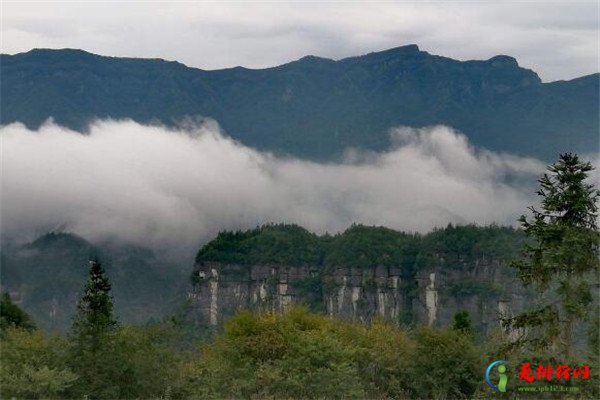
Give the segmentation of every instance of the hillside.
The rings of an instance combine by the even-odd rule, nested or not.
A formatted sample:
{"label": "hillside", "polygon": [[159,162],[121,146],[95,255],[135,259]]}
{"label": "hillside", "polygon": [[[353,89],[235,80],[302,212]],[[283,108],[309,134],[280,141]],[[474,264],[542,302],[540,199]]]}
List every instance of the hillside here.
{"label": "hillside", "polygon": [[185,294],[185,275],[176,263],[163,261],[157,257],[148,249],[122,244],[106,244],[94,245],[75,235],[64,233],[49,233],[40,237],[31,243],[15,248],[2,248],[2,262],[1,275],[2,289],[10,292],[14,300],[28,312],[39,326],[48,331],[64,331],[70,327],[78,298],[87,278],[89,258],[98,256],[105,266],[112,284],[115,306],[115,310],[125,323],[145,323],[152,318],[156,320],[167,314],[172,314],[183,301]]}
{"label": "hillside", "polygon": [[205,71],[158,59],[140,59],[104,57],[77,50],[34,50],[21,54],[0,56],[0,123],[5,124],[18,121],[35,128],[51,116],[59,123],[83,132],[92,118],[129,118],[142,123],[159,122],[173,126],[185,116],[215,118],[228,134],[246,144],[257,148],[313,159],[335,159],[348,147],[381,150],[389,147],[389,128],[400,125],[419,127],[443,123],[464,132],[475,145],[490,149],[553,160],[560,151],[588,152],[598,148],[599,75],[595,74],[568,81],[542,83],[535,72],[520,67],[514,57],[498,56],[482,61],[460,61],[430,54],[412,45],[337,61],[310,56],[277,67],[255,70],[239,67],[223,70]]}

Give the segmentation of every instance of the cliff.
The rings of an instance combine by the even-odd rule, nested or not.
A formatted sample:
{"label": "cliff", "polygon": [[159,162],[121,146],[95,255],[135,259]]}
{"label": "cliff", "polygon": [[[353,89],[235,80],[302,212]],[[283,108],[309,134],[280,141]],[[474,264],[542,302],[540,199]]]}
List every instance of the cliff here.
{"label": "cliff", "polygon": [[[265,259],[261,262],[244,262],[243,255],[250,256],[254,248],[247,242],[256,243],[263,232],[286,230],[286,226],[267,226],[251,232],[236,245],[229,245],[223,253],[215,255],[215,243],[210,243],[200,251],[192,277],[193,287],[189,294],[191,317],[197,321],[216,326],[238,309],[249,308],[282,312],[294,305],[305,305],[313,310],[339,317],[367,322],[378,316],[397,324],[448,325],[455,313],[464,310],[469,312],[479,330],[486,332],[498,326],[498,315],[522,310],[530,294],[521,287],[514,272],[507,264],[517,254],[523,239],[520,232],[507,228],[449,227],[425,236],[408,235],[382,228],[353,227],[342,234],[331,237],[323,237],[318,249],[311,249],[316,253],[321,253],[320,262],[300,264],[291,261],[287,263],[265,262],[270,254],[263,249],[261,253]],[[221,262],[219,258],[226,259],[225,254],[237,262]],[[295,239],[289,236],[287,244],[291,246]],[[394,243],[399,250],[392,254]],[[349,257],[344,265],[344,255]]]}

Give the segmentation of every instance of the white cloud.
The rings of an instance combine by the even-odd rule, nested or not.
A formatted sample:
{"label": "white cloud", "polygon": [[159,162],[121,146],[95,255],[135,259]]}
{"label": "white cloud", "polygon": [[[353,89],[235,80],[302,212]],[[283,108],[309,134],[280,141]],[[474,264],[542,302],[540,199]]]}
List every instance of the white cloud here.
{"label": "white cloud", "polygon": [[90,135],[83,135],[48,123],[36,131],[30,131],[20,124],[7,125],[0,130],[2,141],[1,217],[3,237],[30,237],[59,227],[93,240],[115,238],[145,245],[194,248],[223,229],[249,228],[267,222],[297,223],[317,232],[342,230],[353,222],[382,225],[402,230],[423,232],[448,223],[489,223],[512,224],[532,201],[533,180],[544,167],[539,161],[477,150],[471,147],[465,137],[445,127],[435,127],[419,130],[400,128],[392,131],[398,143],[386,153],[354,154],[344,163],[317,163],[294,159],[282,159],[243,146],[223,136],[214,122],[183,130],[145,126],[129,121],[99,121],[92,125]]}
{"label": "white cloud", "polygon": [[498,54],[514,55],[523,66],[534,69],[545,80],[568,79],[598,71],[598,3],[594,1],[545,2],[540,1],[512,2],[491,1],[383,2],[265,2],[252,1],[224,2],[133,2],[11,1],[2,1],[2,51],[10,53],[26,51],[36,47],[62,48],[70,47],[113,56],[156,57],[179,61],[192,66],[211,69],[240,65],[253,68],[275,66],[310,54],[333,58],[341,58],[413,43],[432,53],[460,59],[486,59]]}

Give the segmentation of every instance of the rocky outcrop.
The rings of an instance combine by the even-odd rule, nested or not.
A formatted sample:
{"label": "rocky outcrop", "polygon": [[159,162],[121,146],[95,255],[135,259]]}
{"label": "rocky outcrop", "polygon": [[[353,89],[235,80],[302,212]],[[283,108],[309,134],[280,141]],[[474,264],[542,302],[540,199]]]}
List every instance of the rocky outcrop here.
{"label": "rocky outcrop", "polygon": [[454,313],[463,310],[468,311],[478,328],[486,332],[498,326],[500,314],[510,314],[523,309],[529,295],[517,281],[511,269],[499,262],[482,259],[455,269],[434,265],[428,268],[423,268],[411,276],[403,276],[401,267],[343,268],[325,268],[310,266],[297,267],[282,265],[239,265],[214,262],[202,262],[196,265],[193,287],[189,294],[191,315],[209,325],[217,325],[235,312],[246,308],[282,312],[294,305],[304,305],[332,316],[367,322],[377,317],[399,324],[447,325],[451,323]]}
{"label": "rocky outcrop", "polygon": [[459,311],[465,310],[469,312],[474,322],[481,331],[487,332],[499,326],[500,317],[507,317],[523,310],[528,302],[532,297],[532,293],[522,287],[513,270],[506,265],[495,261],[478,260],[473,264],[465,265],[460,269],[451,269],[440,267],[436,267],[424,270],[418,273],[416,277],[418,285],[416,301],[413,305],[415,312],[415,321],[422,324],[435,325],[446,325],[451,324],[454,314]]}

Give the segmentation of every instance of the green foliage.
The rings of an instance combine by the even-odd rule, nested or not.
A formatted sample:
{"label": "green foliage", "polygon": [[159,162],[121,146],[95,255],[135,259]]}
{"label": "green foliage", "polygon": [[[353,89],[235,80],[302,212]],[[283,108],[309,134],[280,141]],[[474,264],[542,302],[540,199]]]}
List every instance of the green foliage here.
{"label": "green foliage", "polygon": [[[421,327],[411,331],[404,331],[377,319],[370,324],[353,323],[310,313],[303,309],[293,309],[284,315],[264,314],[242,311],[229,320],[224,332],[209,342],[202,343],[198,351],[189,351],[180,333],[165,324],[144,327],[122,326],[116,328],[109,346],[96,355],[95,363],[108,366],[106,370],[96,367],[97,377],[93,387],[83,376],[87,371],[73,367],[72,339],[46,338],[38,331],[31,332],[11,327],[3,335],[0,373],[2,398],[45,399],[87,398],[96,399],[196,398],[209,399],[240,398],[257,399],[443,399],[493,398],[482,377],[489,360],[504,359],[513,367],[526,363],[591,365],[592,378],[577,383],[581,390],[573,399],[597,398],[598,388],[593,379],[597,379],[596,365],[587,358],[562,359],[556,355],[540,355],[521,349],[509,349],[510,344],[505,335],[490,336],[481,347],[475,345],[469,332],[470,323],[467,313],[456,313],[453,329]],[[517,381],[512,378],[508,385],[515,385]]]}
{"label": "green foliage", "polygon": [[418,383],[414,388],[418,398],[450,398],[454,399],[471,398],[480,384],[484,367],[480,354],[472,343],[471,339],[462,333],[454,330],[440,330],[423,327],[415,331],[416,351],[418,359],[415,364],[413,373]]}
{"label": "green foliage", "polygon": [[266,225],[249,231],[222,232],[212,241],[201,248],[196,258],[196,262],[216,262],[243,265],[272,264],[297,266],[302,265],[320,266],[326,269],[341,267],[370,268],[380,266],[401,268],[403,277],[411,277],[419,266],[442,263],[451,268],[462,268],[464,264],[479,261],[502,261],[510,259],[517,255],[524,239],[521,232],[511,228],[494,226],[480,227],[474,225],[458,226],[450,225],[424,236],[399,232],[388,228],[353,225],[344,232],[333,236],[326,235],[320,237],[294,225]]}
{"label": "green foliage", "polygon": [[[2,337],[2,363],[0,363],[0,377],[2,382],[0,393],[2,398],[37,399],[63,399],[68,398],[81,399],[85,397],[92,399],[128,399],[165,398],[168,394],[175,397],[180,397],[182,392],[182,382],[180,378],[182,361],[187,356],[187,352],[181,341],[181,336],[170,327],[162,325],[144,327],[127,326],[115,329],[112,340],[105,343],[101,350],[86,364],[82,363],[81,355],[72,350],[78,346],[72,338],[45,338],[40,331],[29,332],[21,329],[9,328]],[[94,376],[90,378],[88,368],[94,372]]]}
{"label": "green foliage", "polygon": [[227,323],[225,334],[203,348],[201,359],[192,361],[185,371],[190,385],[186,396],[202,398],[275,398],[298,399],[342,398],[464,398],[470,397],[481,382],[481,360],[472,342],[460,333],[446,330],[424,329],[415,332],[414,338],[390,325],[377,321],[370,326],[345,322],[311,314],[301,309],[295,309],[284,315],[258,314],[246,311],[235,316]]}
{"label": "green foliage", "polygon": [[[522,231],[511,228],[494,226],[480,227],[475,225],[459,226],[450,225],[426,235],[409,234],[382,227],[371,227],[360,225],[353,225],[344,232],[333,236],[328,235],[318,236],[308,233],[300,227],[287,225],[269,225],[244,232],[223,232],[201,249],[196,259],[197,263],[212,262],[226,264],[228,268],[221,268],[220,274],[246,276],[249,266],[254,264],[289,265],[309,265],[314,276],[305,279],[291,281],[299,298],[313,311],[325,311],[324,297],[332,295],[338,288],[331,274],[335,268],[355,268],[372,269],[381,267],[394,270],[394,274],[400,274],[400,288],[405,304],[410,304],[416,300],[418,289],[415,279],[420,269],[435,267],[457,270],[472,269],[478,265],[500,266],[516,256],[525,239]],[[459,279],[450,275],[441,291],[445,294],[458,298],[478,296],[484,299],[498,298],[508,289],[500,284],[477,281],[473,279]],[[414,321],[413,309],[406,307],[401,312],[397,321],[409,327]],[[375,292],[377,285],[375,279],[367,278],[362,284],[366,294]],[[501,283],[510,281],[515,278],[511,270],[499,268]],[[208,281],[199,278],[198,269],[191,274],[192,285],[200,285]],[[275,234],[278,242],[290,245],[280,246],[270,240]],[[361,297],[356,304],[365,303]],[[302,242],[299,238],[311,238]]]}
{"label": "green foliage", "polygon": [[425,236],[418,261],[419,265],[426,265],[439,260],[448,268],[461,269],[466,265],[478,261],[489,261],[493,260],[500,261],[510,260],[517,256],[524,240],[522,232],[509,227],[501,227],[494,225],[483,227],[472,225],[457,226],[450,224],[445,229],[437,229]]}
{"label": "green foliage", "polygon": [[113,317],[113,307],[110,283],[100,263],[96,261],[90,261],[89,277],[77,306],[78,312],[73,323],[72,332],[72,343],[69,360],[72,368],[80,373],[80,379],[76,389],[80,391],[79,395],[88,395],[94,398],[115,398],[119,395],[118,376],[118,367],[122,365],[124,359],[122,354],[111,350],[115,347],[115,335],[117,324]]}
{"label": "green foliage", "polygon": [[473,324],[469,314],[467,311],[460,311],[455,313],[453,317],[453,322],[452,329],[456,330],[468,335],[473,335],[474,331]]}
{"label": "green foliage", "polygon": [[113,317],[113,304],[111,290],[111,285],[102,267],[101,263],[96,260],[90,262],[89,278],[84,288],[82,296],[77,306],[78,312],[73,325],[73,334],[81,344],[94,350],[101,337],[113,331],[117,324]]}
{"label": "green foliage", "polygon": [[13,327],[9,327],[3,334],[1,346],[2,358],[0,365],[0,376],[1,380],[0,393],[2,398],[43,399],[59,399],[64,398],[69,389],[77,383],[77,376],[74,371],[64,365],[64,355],[65,341],[57,338],[49,340],[44,337],[41,331],[30,331]]}
{"label": "green foliage", "polygon": [[369,227],[361,225],[353,225],[343,233],[333,236],[328,245],[324,263],[325,267],[359,267],[394,266],[410,271],[415,263],[415,259],[419,251],[420,236],[408,234],[382,227]]}
{"label": "green foliage", "polygon": [[0,303],[0,330],[4,331],[10,327],[15,327],[27,330],[31,330],[35,329],[35,325],[30,316],[16,305],[12,301],[9,294],[5,292],[1,294]]}
{"label": "green foliage", "polygon": [[78,306],[78,314],[74,321],[67,352],[66,364],[79,375],[77,384],[67,391],[68,396],[78,398],[85,396],[92,399],[143,398],[156,398],[170,391],[179,390],[177,376],[179,358],[181,353],[177,352],[173,341],[175,334],[165,326],[150,326],[145,328],[128,326],[120,328],[113,316],[111,285],[99,261],[91,261],[89,278]]}
{"label": "green foliage", "polygon": [[413,372],[415,363],[418,359],[414,342],[407,333],[383,321],[376,319],[371,325],[353,324],[333,320],[334,331],[347,346],[354,349],[353,359],[361,379],[361,383],[368,398],[409,398],[414,397],[416,382]]}
{"label": "green foliage", "polygon": [[279,225],[267,225],[248,231],[222,232],[212,241],[203,247],[196,256],[196,262],[211,261],[217,261],[225,263],[246,265],[269,264],[289,265],[298,266],[319,264],[322,256],[322,249],[318,236],[296,225],[277,224]]}
{"label": "green foliage", "polygon": [[332,335],[327,334],[327,320],[301,311],[293,311],[285,316],[265,315],[261,316],[248,312],[242,312],[230,320],[226,327],[226,333],[209,346],[204,346],[201,360],[194,360],[187,373],[190,384],[188,396],[200,398],[358,398],[365,397],[358,382],[359,378],[351,363],[352,350],[346,347]]}
{"label": "green foliage", "polygon": [[[3,282],[12,291],[19,291],[23,300],[22,307],[30,313],[40,327],[49,330],[59,330],[59,325],[64,330],[70,323],[74,313],[77,299],[74,294],[81,289],[81,283],[86,277],[86,270],[82,267],[96,249],[80,237],[64,233],[53,232],[43,235],[32,242],[16,249],[3,249],[6,259],[2,266],[2,270],[8,275]],[[15,273],[10,271],[19,271],[18,280]]]}
{"label": "green foliage", "polygon": [[525,341],[542,350],[550,348],[559,349],[565,357],[569,357],[573,343],[573,331],[576,324],[587,317],[591,308],[597,313],[597,307],[591,307],[593,302],[592,285],[600,276],[600,261],[598,254],[600,247],[600,233],[597,226],[598,209],[596,204],[600,194],[593,184],[587,183],[588,174],[594,169],[590,163],[581,161],[577,155],[568,153],[561,155],[558,162],[548,167],[549,174],[545,174],[539,179],[540,184],[541,210],[531,207],[532,219],[522,216],[520,220],[526,234],[533,240],[524,246],[522,259],[513,263],[524,285],[534,286],[541,295],[537,307],[521,314],[509,321],[515,328],[527,328]]}
{"label": "green foliage", "polygon": [[110,348],[104,349],[103,357],[112,354],[111,358],[114,362],[111,367],[110,385],[116,387],[116,398],[130,399],[137,398],[156,398],[164,396],[169,390],[174,395],[182,390],[178,375],[181,361],[185,354],[178,346],[180,335],[167,326],[156,325],[145,327],[128,326],[120,327],[116,332]]}

